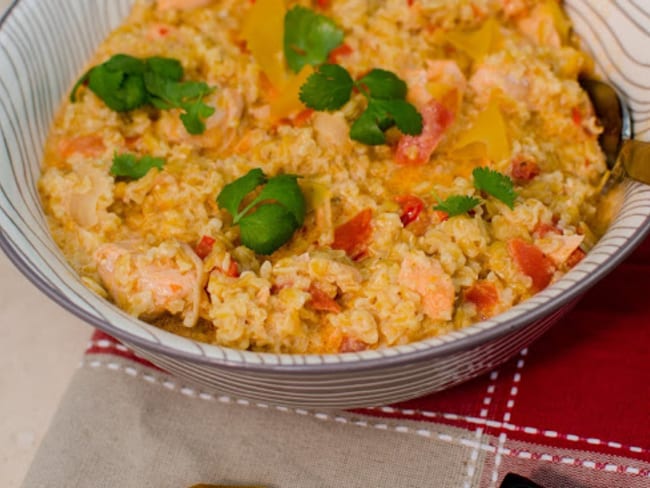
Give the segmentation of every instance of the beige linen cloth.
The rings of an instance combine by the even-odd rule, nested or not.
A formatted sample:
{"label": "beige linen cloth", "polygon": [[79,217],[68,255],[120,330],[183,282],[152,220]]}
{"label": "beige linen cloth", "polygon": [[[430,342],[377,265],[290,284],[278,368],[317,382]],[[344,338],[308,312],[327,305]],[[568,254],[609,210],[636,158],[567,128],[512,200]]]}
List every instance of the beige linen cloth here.
{"label": "beige linen cloth", "polygon": [[[416,422],[411,432],[396,433],[397,422],[345,412],[312,411],[259,406],[248,402],[198,392],[181,384],[174,377],[130,360],[111,355],[88,356],[75,375],[46,437],[23,484],[23,488],[64,487],[123,488],[185,488],[200,483],[247,485],[283,488],[454,487],[475,486],[468,472],[467,462],[472,458],[472,448],[418,435]],[[450,436],[467,435],[454,427],[435,426]],[[409,421],[399,420],[399,430],[409,426]]]}

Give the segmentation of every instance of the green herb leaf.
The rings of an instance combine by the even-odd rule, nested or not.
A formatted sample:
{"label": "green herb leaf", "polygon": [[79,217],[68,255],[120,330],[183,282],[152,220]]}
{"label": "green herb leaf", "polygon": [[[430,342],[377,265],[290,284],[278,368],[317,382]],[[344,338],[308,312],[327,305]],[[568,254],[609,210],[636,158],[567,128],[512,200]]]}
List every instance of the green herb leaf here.
{"label": "green herb leaf", "polygon": [[[217,198],[219,206],[227,210],[233,217],[233,224],[240,226],[240,234],[242,243],[247,247],[260,254],[270,254],[286,243],[290,239],[294,232],[302,226],[304,222],[306,204],[304,196],[297,182],[297,175],[279,175],[268,180],[260,168],[252,170],[244,176],[225,186]],[[261,185],[265,185],[258,194],[244,209],[240,210],[241,204],[248,195]]]}
{"label": "green herb leaf", "polygon": [[423,120],[421,115],[413,105],[404,100],[373,100],[372,103],[379,105],[386,114],[394,121],[396,126],[402,133],[410,135],[418,135],[422,132],[423,126]]}
{"label": "green herb leaf", "polygon": [[147,95],[142,77],[139,75],[118,71],[112,71],[105,65],[101,65],[89,71],[88,80],[88,87],[92,91],[112,110],[119,112],[126,112],[140,107],[147,103]]}
{"label": "green herb leaf", "polygon": [[178,60],[172,58],[154,57],[146,59],[146,64],[149,71],[164,79],[173,81],[180,82],[183,76],[184,72],[182,65]]}
{"label": "green herb leaf", "polygon": [[162,110],[178,108],[184,111],[180,118],[189,134],[199,134],[205,131],[204,120],[212,115],[216,110],[203,102],[203,98],[213,91],[206,83],[193,81],[182,82],[183,68],[179,61],[171,58],[153,57],[143,60],[119,53],[104,63],[93,68],[78,81],[72,91],[70,98],[72,102],[76,102],[79,87],[85,83],[111,109],[118,112],[126,112],[148,104]]}
{"label": "green herb leaf", "polygon": [[286,208],[294,217],[299,226],[303,226],[305,215],[305,210],[306,206],[304,196],[297,182],[297,176],[283,174],[270,179],[260,193],[257,199],[259,202],[270,201],[276,201]]}
{"label": "green herb leaf", "polygon": [[388,100],[397,99],[405,99],[407,92],[407,84],[392,72],[381,69],[373,69],[355,83],[363,91],[367,91],[370,97],[374,99]]}
{"label": "green herb leaf", "polygon": [[353,140],[369,145],[377,145],[384,144],[386,140],[384,131],[394,124],[386,111],[371,101],[366,109],[356,121],[351,125],[350,136]]}
{"label": "green herb leaf", "polygon": [[514,203],[517,197],[512,180],[508,176],[486,167],[475,168],[473,172],[474,185],[478,190],[483,191],[501,201],[511,208],[514,208]]}
{"label": "green herb leaf", "polygon": [[119,155],[116,153],[113,159],[113,163],[110,172],[113,176],[137,180],[143,177],[153,168],[162,169],[165,163],[164,158],[157,158],[146,155],[139,159],[135,155],[126,153]]}
{"label": "green herb leaf", "polygon": [[286,13],[284,21],[284,50],[285,58],[290,69],[298,74],[305,65],[318,66],[326,61],[331,51],[343,42],[344,33],[331,19],[312,10],[301,6],[295,6]]}
{"label": "green herb leaf", "polygon": [[325,64],[307,79],[300,92],[300,99],[307,107],[317,110],[337,110],[350,100],[355,85],[368,100],[368,107],[351,126],[350,137],[359,142],[370,145],[384,144],[386,140],[384,131],[396,125],[403,134],[418,135],[422,132],[423,124],[422,116],[415,107],[405,100],[407,88],[405,83],[393,73],[385,70],[375,69],[356,82],[352,78],[346,69],[336,64]]}
{"label": "green herb leaf", "polygon": [[300,90],[300,99],[306,106],[315,110],[337,110],[347,103],[350,99],[354,85],[354,81],[346,69],[336,64],[326,64],[319,67],[317,71],[310,76]]}
{"label": "green herb leaf", "polygon": [[470,196],[453,195],[442,201],[439,200],[439,204],[434,207],[434,210],[437,210],[445,212],[451,217],[464,214],[472,209],[481,203],[480,199]]}
{"label": "green herb leaf", "polygon": [[242,216],[239,212],[239,208],[245,196],[251,192],[256,188],[266,182],[266,177],[261,169],[257,168],[250,171],[245,175],[234,181],[224,186],[217,199],[218,206],[225,209],[233,216],[233,221],[236,225]]}
{"label": "green herb leaf", "polygon": [[263,205],[240,221],[240,234],[242,243],[257,253],[264,255],[270,255],[291,239],[294,233],[299,227],[293,215],[286,208],[281,205],[276,203]]}

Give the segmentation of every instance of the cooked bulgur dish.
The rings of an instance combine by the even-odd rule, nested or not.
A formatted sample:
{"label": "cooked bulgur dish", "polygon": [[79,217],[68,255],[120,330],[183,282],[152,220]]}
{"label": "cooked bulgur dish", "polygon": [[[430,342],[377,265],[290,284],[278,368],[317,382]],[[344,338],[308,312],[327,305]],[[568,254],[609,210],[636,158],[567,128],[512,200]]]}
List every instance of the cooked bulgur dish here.
{"label": "cooked bulgur dish", "polygon": [[232,348],[289,353],[336,353],[388,347],[444,334],[498,314],[547,287],[574,266],[597,241],[603,222],[596,223],[599,183],[607,167],[597,140],[601,129],[577,78],[593,69],[557,0],[136,0],[128,19],[102,43],[57,115],[47,142],[39,189],[54,239],[86,285],[134,316],[183,336]]}

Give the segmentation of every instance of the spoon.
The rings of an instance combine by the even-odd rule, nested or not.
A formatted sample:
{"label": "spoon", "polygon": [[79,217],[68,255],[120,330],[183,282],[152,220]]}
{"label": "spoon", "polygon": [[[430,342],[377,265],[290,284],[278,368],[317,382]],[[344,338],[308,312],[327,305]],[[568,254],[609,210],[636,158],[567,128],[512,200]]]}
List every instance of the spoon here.
{"label": "spoon", "polygon": [[601,183],[601,192],[606,193],[613,185],[622,180],[625,176],[646,184],[650,184],[650,142],[646,142],[632,139],[632,121],[629,109],[614,88],[605,82],[593,79],[583,78],[579,82],[590,98],[597,117],[603,127],[603,131],[599,138],[599,142],[606,156],[608,170],[605,174]]}

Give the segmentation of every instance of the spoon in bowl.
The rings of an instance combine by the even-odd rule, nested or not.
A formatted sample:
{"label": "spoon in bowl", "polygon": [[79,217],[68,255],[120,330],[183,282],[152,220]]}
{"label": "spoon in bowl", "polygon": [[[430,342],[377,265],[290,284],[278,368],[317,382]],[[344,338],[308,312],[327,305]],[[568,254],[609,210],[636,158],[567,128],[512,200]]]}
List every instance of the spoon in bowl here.
{"label": "spoon in bowl", "polygon": [[602,81],[588,78],[582,78],[579,83],[591,99],[596,115],[603,127],[603,131],[599,138],[599,142],[606,156],[608,170],[605,174],[601,183],[601,192],[605,193],[626,176],[646,184],[650,184],[650,142],[641,141],[632,139],[632,121],[629,109],[612,86]]}

